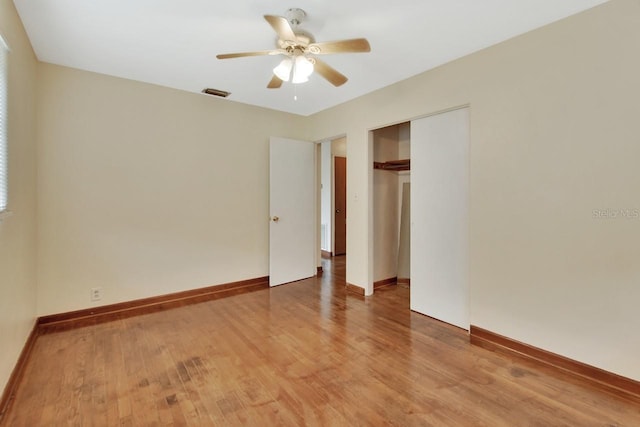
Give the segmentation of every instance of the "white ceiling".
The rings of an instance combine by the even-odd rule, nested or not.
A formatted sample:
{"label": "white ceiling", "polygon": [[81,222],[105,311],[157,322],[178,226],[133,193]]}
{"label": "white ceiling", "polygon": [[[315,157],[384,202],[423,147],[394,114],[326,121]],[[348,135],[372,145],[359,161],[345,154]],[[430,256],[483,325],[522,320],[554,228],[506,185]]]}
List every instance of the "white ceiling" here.
{"label": "white ceiling", "polygon": [[[271,0],[218,1],[206,0],[14,0],[38,59],[45,62],[196,92],[208,87],[230,91],[230,100],[303,115],[309,115],[389,85],[473,52],[605,2],[600,0],[291,0],[286,2]],[[283,15],[289,7],[301,7],[309,15],[301,27],[311,32],[319,42],[348,38],[367,37],[373,50],[369,53],[328,55],[321,58],[350,79],[345,85],[336,88],[314,73],[308,83],[297,85],[286,83],[278,90],[265,88],[271,77],[271,70],[282,58],[271,56],[216,60],[215,54],[270,49],[275,48],[275,33],[263,18],[264,14]]]}

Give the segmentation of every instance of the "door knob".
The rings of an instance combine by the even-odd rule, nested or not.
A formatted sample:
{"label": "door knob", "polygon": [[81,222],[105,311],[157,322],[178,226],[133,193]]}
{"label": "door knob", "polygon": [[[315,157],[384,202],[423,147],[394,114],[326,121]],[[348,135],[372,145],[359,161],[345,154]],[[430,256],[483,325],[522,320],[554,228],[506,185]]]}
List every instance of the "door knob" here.
{"label": "door knob", "polygon": [[335,213],[336,211],[336,213],[340,213],[340,209],[336,209]]}
{"label": "door knob", "polygon": [[277,222],[279,221],[279,217],[277,216],[273,216],[272,219],[273,222]]}

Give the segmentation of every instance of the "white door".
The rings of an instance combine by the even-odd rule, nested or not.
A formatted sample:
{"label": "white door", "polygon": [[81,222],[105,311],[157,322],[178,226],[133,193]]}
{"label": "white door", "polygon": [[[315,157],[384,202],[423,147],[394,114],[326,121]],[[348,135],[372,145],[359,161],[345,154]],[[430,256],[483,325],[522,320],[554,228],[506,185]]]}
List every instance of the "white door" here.
{"label": "white door", "polygon": [[315,156],[316,148],[314,143],[273,137],[270,140],[270,285],[274,286],[310,277],[316,274],[315,256],[316,234],[315,230],[316,226]]}
{"label": "white door", "polygon": [[411,272],[410,305],[413,310],[465,329],[469,330],[468,287],[468,155],[469,148],[468,107],[416,120],[411,122],[411,243],[410,256]]}

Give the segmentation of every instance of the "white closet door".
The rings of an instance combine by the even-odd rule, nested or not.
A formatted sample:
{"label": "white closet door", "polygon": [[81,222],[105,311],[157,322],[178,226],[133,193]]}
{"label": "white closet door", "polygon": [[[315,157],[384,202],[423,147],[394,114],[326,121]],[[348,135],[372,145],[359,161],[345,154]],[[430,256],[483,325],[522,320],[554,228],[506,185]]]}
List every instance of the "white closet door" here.
{"label": "white closet door", "polygon": [[468,163],[469,144],[468,107],[412,121],[411,126],[411,272],[410,305],[412,310],[469,330],[468,243]]}

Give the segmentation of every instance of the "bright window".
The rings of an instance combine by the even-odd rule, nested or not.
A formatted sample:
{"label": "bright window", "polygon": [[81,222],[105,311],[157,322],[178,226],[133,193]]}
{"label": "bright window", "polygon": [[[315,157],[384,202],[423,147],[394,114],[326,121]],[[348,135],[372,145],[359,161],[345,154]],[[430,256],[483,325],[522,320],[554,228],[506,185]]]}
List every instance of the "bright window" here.
{"label": "bright window", "polygon": [[8,83],[7,74],[8,68],[7,64],[8,60],[8,47],[0,35],[0,213],[7,211],[8,197],[8,159],[7,138],[8,126],[7,101]]}

